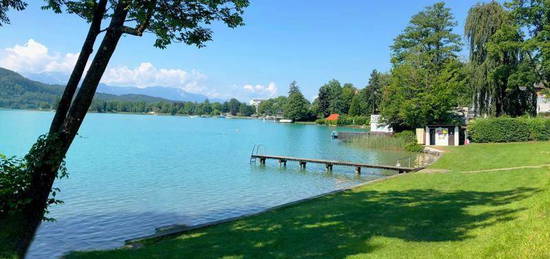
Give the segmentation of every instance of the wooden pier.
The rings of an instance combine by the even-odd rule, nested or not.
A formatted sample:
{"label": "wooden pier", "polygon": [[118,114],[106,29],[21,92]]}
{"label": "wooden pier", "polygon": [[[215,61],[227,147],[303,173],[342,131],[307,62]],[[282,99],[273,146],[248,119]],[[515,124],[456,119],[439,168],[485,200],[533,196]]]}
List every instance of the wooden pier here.
{"label": "wooden pier", "polygon": [[393,170],[402,173],[421,170],[423,167],[416,168],[396,166],[382,165],[377,165],[361,163],[343,161],[327,160],[315,159],[281,156],[280,156],[252,154],[251,157],[252,160],[258,159],[261,165],[265,165],[267,159],[278,160],[281,166],[286,166],[287,161],[295,161],[299,163],[301,169],[305,169],[307,163],[311,163],[324,164],[328,171],[332,171],[333,166],[346,166],[355,167],[356,174],[361,174],[361,168],[373,168],[378,169]]}

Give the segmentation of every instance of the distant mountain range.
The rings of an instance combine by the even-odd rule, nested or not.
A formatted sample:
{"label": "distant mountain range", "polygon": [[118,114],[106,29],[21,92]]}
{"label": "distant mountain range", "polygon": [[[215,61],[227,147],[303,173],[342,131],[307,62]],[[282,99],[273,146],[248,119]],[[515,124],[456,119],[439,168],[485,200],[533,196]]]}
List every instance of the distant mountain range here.
{"label": "distant mountain range", "polygon": [[[62,94],[65,86],[60,84],[49,84],[29,79],[11,70],[0,68],[0,107],[9,108],[23,108],[32,109],[41,108],[48,109],[53,107]],[[204,101],[208,97],[201,95],[188,93],[179,89],[164,87],[139,88],[135,87],[115,87],[101,84],[93,100],[119,101],[142,102],[150,103],[159,102],[189,101],[198,102]],[[220,100],[210,100],[213,101],[222,101]]]}
{"label": "distant mountain range", "polygon": [[[162,98],[175,101],[183,101],[202,102],[207,99],[212,102],[222,102],[225,100],[217,99],[210,99],[205,95],[190,93],[178,88],[166,87],[159,86],[143,88],[128,86],[124,87],[118,86],[111,86],[104,84],[100,84],[98,88],[97,92],[115,95],[126,95],[130,94],[137,95],[144,95]],[[59,73],[51,73],[28,73],[24,75],[28,78],[37,81],[50,84],[62,85],[66,83],[67,77],[65,74]]]}
{"label": "distant mountain range", "polygon": [[144,95],[162,98],[177,101],[183,101],[202,102],[207,99],[211,102],[224,102],[220,99],[210,99],[204,95],[198,94],[190,93],[178,88],[162,87],[158,86],[154,87],[141,88],[135,87],[129,87],[111,86],[104,84],[100,84],[97,91],[103,93],[111,94],[116,95],[135,94]]}
{"label": "distant mountain range", "polygon": [[[36,108],[50,109],[54,106],[62,94],[65,86],[46,84],[28,79],[13,71],[0,68],[0,107],[9,108],[38,109]],[[172,101],[162,98],[136,94],[117,95],[101,93],[96,93],[94,100],[119,101],[144,102],[148,103],[161,102],[172,102]]]}

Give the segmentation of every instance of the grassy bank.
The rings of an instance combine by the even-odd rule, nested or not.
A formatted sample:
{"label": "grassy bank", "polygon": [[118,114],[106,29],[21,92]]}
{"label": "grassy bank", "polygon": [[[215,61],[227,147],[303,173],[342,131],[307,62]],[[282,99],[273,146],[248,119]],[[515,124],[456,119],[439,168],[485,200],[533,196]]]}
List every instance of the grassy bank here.
{"label": "grassy bank", "polygon": [[505,168],[550,164],[550,142],[535,142],[527,143],[522,143],[483,144],[471,144],[466,146],[448,147],[444,148],[451,153],[443,156],[434,164],[430,167],[459,171],[482,170],[486,169]]}
{"label": "grassy bank", "polygon": [[240,258],[290,257],[411,258],[471,258],[490,257],[513,258],[547,258],[550,254],[550,167],[476,173],[466,173],[461,171],[470,170],[544,164],[550,164],[550,142],[539,143],[483,144],[452,148],[432,168],[450,169],[450,173],[413,173],[364,186],[348,192],[327,196],[301,204],[233,222],[195,231],[173,238],[162,240],[152,240],[140,249],[85,252],[72,253],[68,258],[212,258],[217,257]]}

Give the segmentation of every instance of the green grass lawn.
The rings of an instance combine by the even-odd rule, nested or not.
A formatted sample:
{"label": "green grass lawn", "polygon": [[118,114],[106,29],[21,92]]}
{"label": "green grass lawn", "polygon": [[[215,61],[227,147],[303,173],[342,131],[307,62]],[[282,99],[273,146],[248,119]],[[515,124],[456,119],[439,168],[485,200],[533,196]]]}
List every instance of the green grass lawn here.
{"label": "green grass lawn", "polygon": [[332,195],[233,222],[198,230],[169,239],[148,241],[143,248],[71,253],[67,258],[228,258],[313,257],[336,258],[480,258],[484,257],[511,258],[550,258],[550,167],[476,173],[464,173],[460,171],[546,164],[550,163],[550,142],[536,143],[494,144],[479,144],[452,148],[432,167],[450,169],[450,173],[412,173],[371,184],[346,192]]}
{"label": "green grass lawn", "polygon": [[479,170],[499,168],[504,168],[535,165],[550,164],[550,142],[534,142],[530,143],[512,143],[490,144],[473,144],[465,146],[451,147],[444,148],[453,154],[445,155],[430,167],[460,171]]}

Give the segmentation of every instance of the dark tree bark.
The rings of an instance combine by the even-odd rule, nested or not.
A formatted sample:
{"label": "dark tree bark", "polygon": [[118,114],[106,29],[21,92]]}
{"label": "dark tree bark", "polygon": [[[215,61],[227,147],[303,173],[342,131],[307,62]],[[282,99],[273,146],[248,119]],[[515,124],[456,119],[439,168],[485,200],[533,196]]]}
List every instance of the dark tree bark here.
{"label": "dark tree bark", "polygon": [[127,11],[124,4],[119,4],[116,9],[108,29],[84,79],[81,87],[71,106],[62,129],[62,140],[68,147],[72,142],[77,133],[80,126],[91,104],[97,88],[102,76],[105,71],[111,57],[115,50],[119,40],[123,33],[123,27],[128,10]]}
{"label": "dark tree bark", "polygon": [[31,243],[35,233],[43,218],[48,204],[49,195],[54,181],[61,164],[90,106],[100,80],[123,32],[122,28],[128,11],[126,1],[120,1],[115,10],[108,29],[85,77],[78,93],[70,108],[62,126],[55,134],[49,134],[44,144],[34,146],[30,153],[36,154],[37,158],[33,159],[33,163],[28,165],[28,169],[32,176],[29,197],[32,198],[30,203],[23,208],[21,214],[18,218],[17,235],[13,237],[16,251],[19,256],[24,257]]}
{"label": "dark tree bark", "polygon": [[93,51],[93,47],[97,37],[101,29],[101,22],[104,16],[107,4],[107,0],[100,0],[96,7],[90,26],[89,30],[76,63],[68,81],[61,99],[56,110],[56,112],[50,127],[49,133],[52,134],[58,131],[62,126],[72,101],[75,93],[84,71],[89,58]]}

